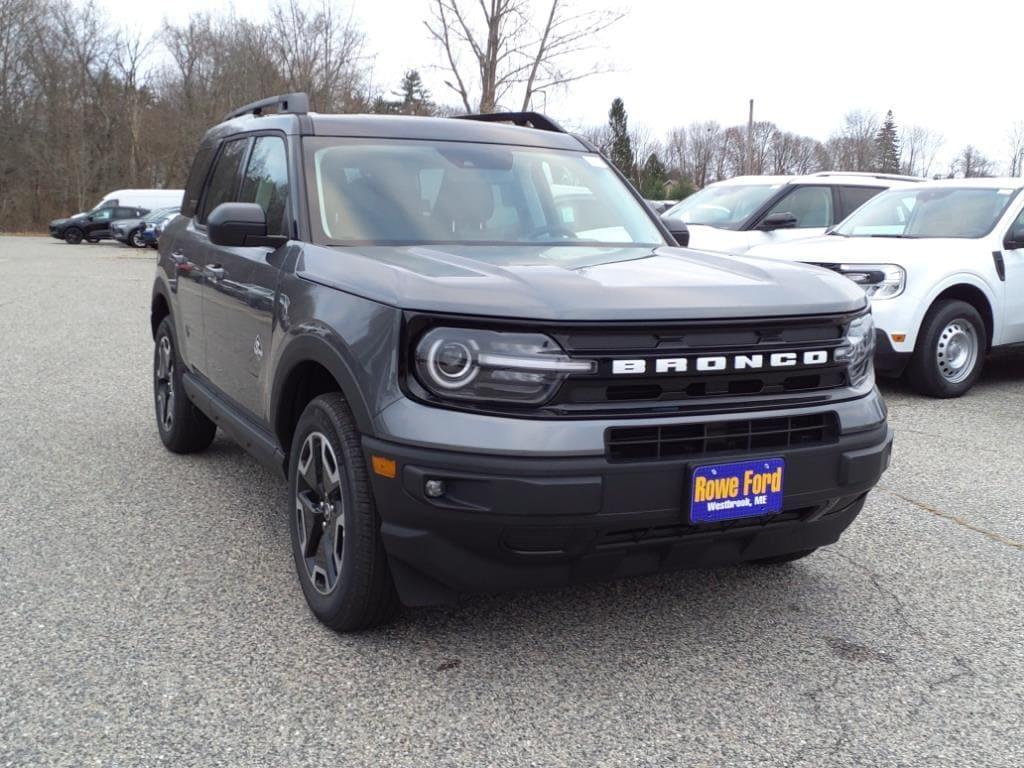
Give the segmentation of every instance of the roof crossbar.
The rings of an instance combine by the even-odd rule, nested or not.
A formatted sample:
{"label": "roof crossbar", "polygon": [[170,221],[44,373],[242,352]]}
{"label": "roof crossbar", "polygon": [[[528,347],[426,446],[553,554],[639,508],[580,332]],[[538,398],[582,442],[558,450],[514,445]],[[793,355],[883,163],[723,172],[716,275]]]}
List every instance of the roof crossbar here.
{"label": "roof crossbar", "polygon": [[307,94],[299,92],[274,96],[250,103],[229,113],[224,119],[228,120],[250,114],[257,116],[261,116],[266,108],[276,108],[278,113],[303,115],[309,113],[309,99]]}
{"label": "roof crossbar", "polygon": [[542,114],[534,112],[497,112],[493,113],[458,115],[453,117],[460,119],[474,120],[482,122],[511,123],[518,126],[559,133],[567,133],[556,121]]}

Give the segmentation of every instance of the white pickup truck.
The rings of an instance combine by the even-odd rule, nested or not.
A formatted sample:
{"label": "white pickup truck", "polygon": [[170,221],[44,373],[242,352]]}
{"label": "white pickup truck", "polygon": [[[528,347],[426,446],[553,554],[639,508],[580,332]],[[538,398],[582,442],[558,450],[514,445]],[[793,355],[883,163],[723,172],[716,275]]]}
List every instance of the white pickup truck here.
{"label": "white pickup truck", "polygon": [[798,242],[751,249],[748,255],[813,263],[844,274],[862,286],[871,299],[876,329],[876,368],[881,374],[902,375],[921,393],[937,397],[956,397],[965,393],[979,377],[986,353],[994,347],[1024,343],[1024,178],[955,179],[929,182],[880,193],[824,236]]}

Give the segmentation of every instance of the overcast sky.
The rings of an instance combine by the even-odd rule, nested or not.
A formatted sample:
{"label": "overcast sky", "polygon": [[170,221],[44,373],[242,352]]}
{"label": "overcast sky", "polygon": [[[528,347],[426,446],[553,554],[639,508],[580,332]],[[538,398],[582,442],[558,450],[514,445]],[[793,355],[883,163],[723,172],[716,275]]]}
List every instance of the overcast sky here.
{"label": "overcast sky", "polygon": [[[850,109],[894,112],[898,124],[924,124],[945,134],[940,171],[962,145],[973,142],[1004,171],[1009,152],[1007,135],[1015,121],[1024,121],[1019,34],[1024,34],[1024,4],[1018,0],[954,2],[946,0],[862,0],[845,4],[829,0],[718,1],[676,0],[575,0],[578,7],[602,6],[628,9],[628,15],[604,35],[605,48],[587,62],[614,70],[571,85],[571,91],[548,95],[546,109],[554,118],[573,126],[604,123],[611,98],[622,96],[632,124],[645,125],[660,136],[674,126],[711,118],[727,125],[746,121],[747,99],[755,98],[755,118],[773,120],[784,129],[826,139]],[[458,102],[443,86],[439,52],[424,30],[429,0],[342,0],[366,34],[373,83],[390,91],[406,69],[419,68],[436,100]],[[214,0],[155,0],[142,9],[137,0],[98,0],[118,19],[147,23],[161,14],[180,22],[192,11],[230,7]],[[263,18],[270,0],[249,0],[235,4],[239,14]],[[541,8],[547,0],[533,0]]]}

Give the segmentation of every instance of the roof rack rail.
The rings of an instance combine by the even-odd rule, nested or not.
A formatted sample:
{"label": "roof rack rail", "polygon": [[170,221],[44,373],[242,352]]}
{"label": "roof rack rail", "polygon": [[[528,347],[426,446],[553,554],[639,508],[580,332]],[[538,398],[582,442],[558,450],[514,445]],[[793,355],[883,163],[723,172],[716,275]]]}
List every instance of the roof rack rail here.
{"label": "roof rack rail", "polygon": [[276,106],[278,113],[293,114],[307,114],[309,110],[309,99],[306,93],[299,92],[287,94],[278,95],[250,103],[229,113],[223,120],[228,120],[250,114],[257,116],[262,116],[264,109]]}
{"label": "roof rack rail", "polygon": [[534,112],[497,112],[493,113],[458,115],[454,118],[487,122],[510,123],[518,126],[559,133],[567,133],[564,129],[553,120],[542,114]]}
{"label": "roof rack rail", "polygon": [[918,182],[927,181],[923,178],[914,176],[886,173],[864,172],[830,171],[820,171],[811,175],[818,177],[841,176],[849,176],[887,180],[907,181]]}

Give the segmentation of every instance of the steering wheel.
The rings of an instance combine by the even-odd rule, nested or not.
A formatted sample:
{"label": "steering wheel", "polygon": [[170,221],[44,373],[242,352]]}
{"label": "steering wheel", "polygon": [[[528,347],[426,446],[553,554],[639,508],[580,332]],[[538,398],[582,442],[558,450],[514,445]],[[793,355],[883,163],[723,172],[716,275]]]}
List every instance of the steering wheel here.
{"label": "steering wheel", "polygon": [[569,229],[557,224],[545,224],[529,232],[527,236],[528,240],[534,240],[543,235],[551,235],[565,239],[578,239],[577,235]]}

